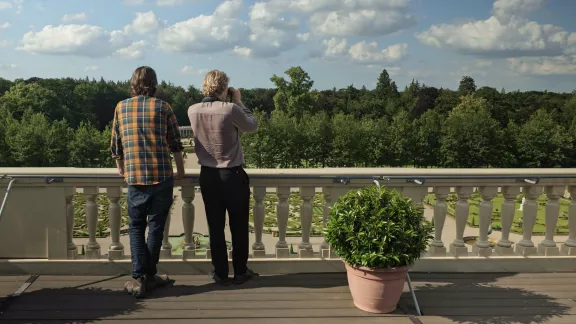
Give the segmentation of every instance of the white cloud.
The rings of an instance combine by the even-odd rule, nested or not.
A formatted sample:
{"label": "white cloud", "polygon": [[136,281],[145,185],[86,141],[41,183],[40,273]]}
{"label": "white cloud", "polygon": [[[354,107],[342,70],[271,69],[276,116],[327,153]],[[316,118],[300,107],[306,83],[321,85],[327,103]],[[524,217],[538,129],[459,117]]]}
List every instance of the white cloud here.
{"label": "white cloud", "polygon": [[184,66],[180,72],[183,74],[188,75],[200,75],[204,74],[208,72],[208,70],[202,69],[196,69],[190,66],[186,65],[187,66]]}
{"label": "white cloud", "polygon": [[509,22],[512,17],[517,16],[523,16],[529,13],[537,10],[543,6],[546,0],[495,0],[493,6],[492,14],[502,23],[505,24]]}
{"label": "white cloud", "polygon": [[[241,2],[241,0],[230,0],[222,3],[215,11],[212,15],[202,15],[188,19],[188,20],[176,23],[160,31],[158,35],[158,47],[168,51],[202,53],[215,52],[233,48],[242,44],[246,40],[250,33],[247,23],[234,16],[230,16],[229,7]],[[241,14],[238,11],[236,15]]]}
{"label": "white cloud", "polygon": [[143,35],[148,34],[157,30],[161,26],[161,22],[159,18],[155,14],[152,10],[147,12],[140,12],[136,13],[136,16],[133,21],[129,25],[125,26],[124,31],[129,34],[134,34]]}
{"label": "white cloud", "polygon": [[143,5],[145,2],[145,0],[123,0],[124,5],[131,6],[136,6]]}
{"label": "white cloud", "polygon": [[524,58],[509,58],[508,61],[510,69],[514,72],[522,74],[540,75],[544,76],[555,75],[576,75],[576,56],[558,56],[554,57]]}
{"label": "white cloud", "polygon": [[135,42],[134,42],[128,46],[117,50],[115,53],[117,56],[128,59],[133,59],[137,60],[142,59],[144,58],[144,54],[143,49],[146,45],[146,42],[143,40]]}
{"label": "white cloud", "polygon": [[0,41],[0,47],[6,47],[10,45],[11,43],[9,41],[5,40],[4,41]]}
{"label": "white cloud", "polygon": [[364,41],[363,41],[351,46],[349,50],[349,53],[352,60],[361,63],[393,62],[398,61],[407,56],[408,52],[408,44],[395,44],[381,50],[378,49],[378,44],[375,42],[368,43]]}
{"label": "white cloud", "polygon": [[6,70],[13,69],[17,68],[17,65],[13,64],[0,64],[0,70]]}
{"label": "white cloud", "polygon": [[156,4],[159,6],[172,6],[181,5],[187,3],[191,3],[199,1],[197,0],[156,0]]}
{"label": "white cloud", "polygon": [[99,26],[71,24],[72,25],[45,26],[41,31],[35,32],[31,31],[26,33],[21,40],[21,45],[17,47],[17,50],[33,53],[37,53],[59,55],[74,55],[92,57],[102,57],[107,56],[112,52],[125,45],[126,41],[121,31],[108,32]]}
{"label": "white cloud", "polygon": [[402,11],[394,10],[379,11],[372,9],[366,9],[349,12],[343,11],[336,11],[317,13],[313,15],[310,20],[311,27],[314,32],[325,35],[342,36],[347,36],[351,35],[360,36],[378,36],[388,34],[414,26],[417,23],[414,17]]}
{"label": "white cloud", "polygon": [[535,56],[556,56],[561,55],[571,48],[570,39],[576,36],[560,27],[549,24],[540,24],[521,16],[539,8],[545,3],[541,0],[495,0],[493,7],[493,15],[485,20],[478,20],[457,24],[442,24],[434,25],[425,31],[415,34],[416,38],[422,43],[433,47],[450,49],[458,53],[508,58],[512,57]]}
{"label": "white cloud", "polygon": [[6,23],[0,24],[0,29],[7,29],[11,27],[11,24],[8,22],[4,22]]}
{"label": "white cloud", "polygon": [[391,45],[383,49],[379,49],[377,42],[371,42],[361,41],[349,47],[347,44],[347,40],[334,37],[323,41],[324,52],[323,53],[323,58],[332,60],[334,59],[339,60],[343,59],[362,64],[379,64],[399,61],[408,55],[408,45],[404,43]]}
{"label": "white cloud", "polygon": [[9,9],[13,7],[11,2],[6,1],[0,1],[0,10],[7,9]]}
{"label": "white cloud", "polygon": [[73,14],[66,14],[61,18],[62,22],[66,23],[73,22],[84,21],[87,19],[87,15],[83,12],[79,13]]}
{"label": "white cloud", "polygon": [[309,25],[313,34],[337,36],[362,36],[385,35],[414,26],[417,22],[415,18],[409,11],[410,0],[348,0],[344,1],[324,0],[271,0],[265,3],[269,12],[276,16],[287,13],[294,13],[309,16]]}
{"label": "white cloud", "polygon": [[239,56],[243,56],[248,57],[252,55],[252,51],[250,48],[244,47],[235,46],[235,47],[233,50],[234,53]]}
{"label": "white cloud", "polygon": [[335,57],[339,57],[345,54],[348,48],[347,45],[347,40],[345,39],[341,39],[334,37],[330,38],[332,39],[327,40],[323,40],[323,45],[325,49],[324,52],[324,57],[329,58]]}
{"label": "white cloud", "polygon": [[99,66],[91,65],[90,66],[86,66],[84,70],[87,72],[90,71],[96,71],[100,69],[100,67]]}

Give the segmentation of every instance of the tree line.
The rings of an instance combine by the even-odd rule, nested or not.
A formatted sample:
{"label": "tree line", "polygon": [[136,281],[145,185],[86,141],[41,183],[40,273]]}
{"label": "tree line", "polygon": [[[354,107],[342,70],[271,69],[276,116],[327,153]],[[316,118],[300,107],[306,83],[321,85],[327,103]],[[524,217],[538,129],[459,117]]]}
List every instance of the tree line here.
{"label": "tree line", "polygon": [[[244,103],[253,110],[260,123],[259,132],[241,136],[249,167],[267,168],[412,166],[417,167],[573,167],[576,163],[576,93],[557,93],[545,91],[507,91],[485,86],[478,89],[470,76],[464,76],[455,90],[432,87],[415,80],[400,91],[385,69],[380,73],[375,89],[351,86],[342,89],[316,90],[310,77],[301,67],[292,67],[282,76],[273,75],[270,79],[275,88],[241,89]],[[110,167],[114,165],[109,157],[110,126],[116,103],[130,96],[128,81],[115,81],[63,78],[59,79],[18,79],[12,81],[0,78],[0,165],[16,167]],[[160,96],[170,103],[181,125],[188,125],[187,108],[203,99],[199,89],[193,86],[185,88],[162,81],[158,88]]]}

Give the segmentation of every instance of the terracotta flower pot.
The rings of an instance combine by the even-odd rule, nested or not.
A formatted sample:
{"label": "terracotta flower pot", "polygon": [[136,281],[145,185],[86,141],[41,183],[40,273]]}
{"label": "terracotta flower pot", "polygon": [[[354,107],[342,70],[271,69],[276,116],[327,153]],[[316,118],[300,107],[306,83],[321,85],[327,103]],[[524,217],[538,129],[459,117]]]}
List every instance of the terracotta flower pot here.
{"label": "terracotta flower pot", "polygon": [[387,269],[374,269],[353,267],[346,264],[347,275],[349,286],[355,306],[364,311],[372,313],[388,313],[392,312],[396,309],[404,287],[406,275],[408,271],[408,267],[403,267]]}

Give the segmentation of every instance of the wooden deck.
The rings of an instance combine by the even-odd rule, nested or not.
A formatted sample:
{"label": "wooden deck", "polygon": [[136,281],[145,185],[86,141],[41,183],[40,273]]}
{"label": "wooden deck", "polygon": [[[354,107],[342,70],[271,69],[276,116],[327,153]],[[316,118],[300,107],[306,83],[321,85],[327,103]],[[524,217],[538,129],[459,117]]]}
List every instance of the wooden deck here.
{"label": "wooden deck", "polygon": [[[424,316],[414,317],[415,312],[407,287],[395,314],[377,315],[362,312],[354,307],[348,288],[345,274],[310,274],[263,276],[241,286],[221,287],[211,283],[206,276],[174,276],[175,285],[153,292],[147,299],[137,300],[124,294],[122,289],[127,277],[62,277],[48,276],[30,277],[26,276],[0,277],[0,324],[15,323],[68,323],[169,324],[182,323],[215,324],[274,324],[349,323],[353,324],[454,323],[576,323],[576,274],[421,274],[413,273],[412,278]],[[27,282],[32,282],[24,292],[10,297]]]}

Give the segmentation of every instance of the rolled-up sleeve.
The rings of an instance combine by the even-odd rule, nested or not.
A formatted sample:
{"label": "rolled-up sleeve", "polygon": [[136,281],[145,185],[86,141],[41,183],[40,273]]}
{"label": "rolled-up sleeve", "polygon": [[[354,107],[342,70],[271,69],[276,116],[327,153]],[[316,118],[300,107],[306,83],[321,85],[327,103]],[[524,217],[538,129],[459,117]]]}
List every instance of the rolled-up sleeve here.
{"label": "rolled-up sleeve", "polygon": [[177,119],[172,109],[168,103],[164,103],[164,108],[166,112],[167,116],[167,142],[169,146],[170,151],[174,153],[182,152],[184,148],[181,140],[181,136]]}
{"label": "rolled-up sleeve", "polygon": [[242,105],[234,104],[232,110],[232,115],[233,121],[237,128],[242,132],[247,132],[249,133],[258,131],[258,124],[257,120],[252,113],[250,109]]}
{"label": "rolled-up sleeve", "polygon": [[112,128],[111,141],[110,149],[112,158],[116,160],[123,160],[124,154],[121,135],[118,114],[118,106],[115,110]]}

